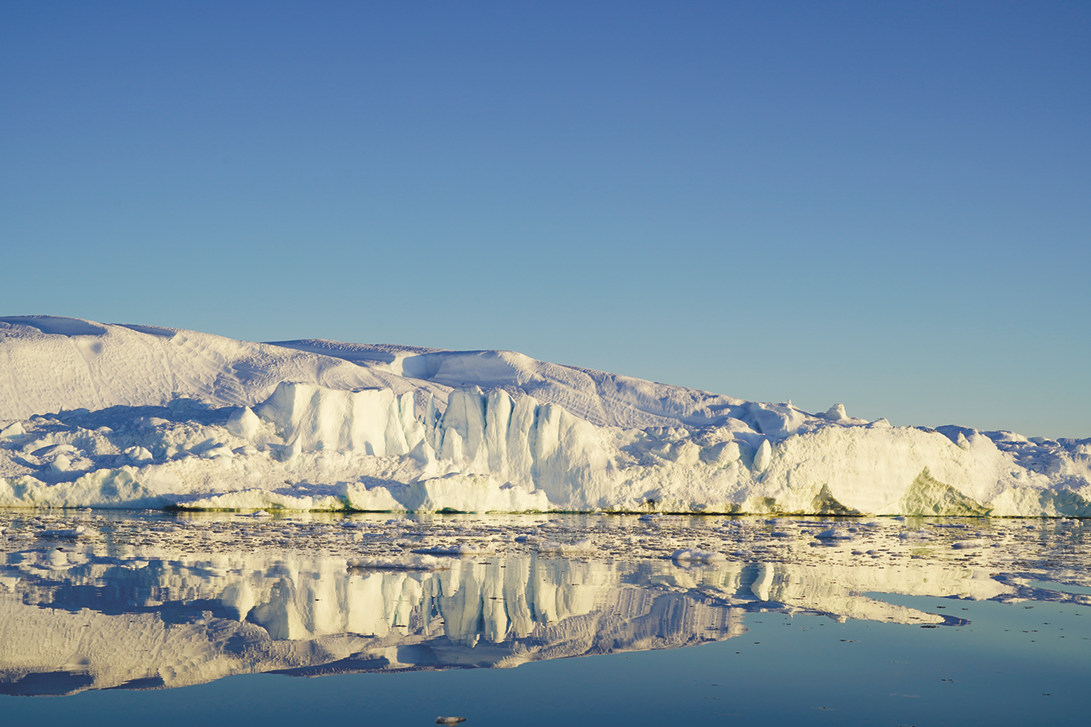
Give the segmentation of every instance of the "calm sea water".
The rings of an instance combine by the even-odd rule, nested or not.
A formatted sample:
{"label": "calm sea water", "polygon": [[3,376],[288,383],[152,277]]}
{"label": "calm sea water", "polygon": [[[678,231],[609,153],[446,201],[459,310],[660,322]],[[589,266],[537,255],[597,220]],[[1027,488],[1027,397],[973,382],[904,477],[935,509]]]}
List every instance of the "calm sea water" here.
{"label": "calm sea water", "polygon": [[[880,520],[876,521],[545,517],[392,518],[388,516],[265,518],[7,511],[0,515],[0,712],[9,724],[155,725],[293,724],[326,720],[367,724],[429,725],[439,716],[465,716],[467,725],[735,724],[741,719],[764,724],[928,725],[1087,724],[1086,684],[1091,676],[1091,585],[1084,523],[1069,521]],[[442,551],[473,544],[475,555],[422,560],[416,551]],[[686,544],[707,546],[688,558],[670,556]]]}

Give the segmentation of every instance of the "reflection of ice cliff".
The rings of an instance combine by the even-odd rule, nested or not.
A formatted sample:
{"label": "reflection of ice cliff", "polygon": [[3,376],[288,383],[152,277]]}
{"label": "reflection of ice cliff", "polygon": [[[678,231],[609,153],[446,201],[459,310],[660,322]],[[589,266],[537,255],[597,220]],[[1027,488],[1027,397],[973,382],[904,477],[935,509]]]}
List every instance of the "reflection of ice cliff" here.
{"label": "reflection of ice cliff", "polygon": [[50,317],[0,318],[0,505],[128,507],[253,508],[396,511],[642,510],[738,513],[1091,516],[1091,440],[1031,440],[1008,431],[982,432],[959,427],[924,429],[853,419],[839,405],[822,414],[808,414],[789,404],[760,403],[543,362],[510,351],[459,352],[314,341],[253,344],[187,331],[110,325]]}
{"label": "reflection of ice cliff", "polygon": [[135,688],[175,687],[240,673],[275,671],[315,674],[343,671],[515,666],[528,661],[623,651],[680,647],[743,634],[742,615],[748,610],[803,610],[898,623],[942,623],[943,617],[863,597],[867,591],[987,598],[1006,593],[1007,587],[969,571],[933,569],[823,568],[817,566],[728,563],[686,570],[665,562],[614,564],[521,556],[480,561],[451,559],[446,571],[364,571],[345,568],[344,560],[286,557],[267,561],[255,555],[222,556],[208,561],[188,561],[182,558],[134,560],[53,549],[9,554],[0,582],[0,690],[9,693],[51,693],[120,686]]}
{"label": "reflection of ice cliff", "polygon": [[525,661],[638,649],[679,647],[729,637],[742,631],[738,610],[691,593],[652,586],[639,572],[606,565],[526,557],[475,562],[454,560],[449,570],[426,572],[362,572],[346,570],[342,559],[285,559],[267,563],[252,557],[220,558],[213,562],[127,561],[94,558],[73,563],[57,550],[13,555],[0,588],[0,678],[9,693],[37,693],[117,686],[170,687],[206,681],[230,674],[279,670],[314,673],[334,671],[499,666],[514,666]]}

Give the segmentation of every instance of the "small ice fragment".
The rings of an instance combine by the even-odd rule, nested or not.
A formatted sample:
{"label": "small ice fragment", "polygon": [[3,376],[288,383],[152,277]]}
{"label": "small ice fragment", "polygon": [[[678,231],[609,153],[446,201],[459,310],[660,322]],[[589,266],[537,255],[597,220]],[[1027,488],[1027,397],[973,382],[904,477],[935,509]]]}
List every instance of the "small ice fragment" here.
{"label": "small ice fragment", "polygon": [[470,556],[483,554],[486,550],[477,548],[472,545],[467,543],[453,546],[443,546],[439,545],[427,548],[417,549],[410,552],[417,554],[435,555],[456,556]]}
{"label": "small ice fragment", "polygon": [[969,541],[959,541],[952,544],[951,547],[953,549],[967,549],[978,548],[982,546],[981,542]]}
{"label": "small ice fragment", "polygon": [[422,555],[411,558],[352,558],[347,561],[347,566],[354,569],[400,571],[437,571],[450,569],[449,563],[428,555]]}
{"label": "small ice fragment", "polygon": [[446,717],[442,716],[436,718],[436,724],[445,725],[456,725],[466,721],[465,717],[452,716]]}
{"label": "small ice fragment", "polygon": [[45,538],[59,539],[66,538],[94,538],[98,536],[98,531],[90,530],[84,526],[79,526],[72,529],[62,529],[44,530],[40,532],[40,537]]}
{"label": "small ice fragment", "polygon": [[706,563],[721,562],[725,560],[725,556],[718,552],[704,551],[696,549],[678,549],[672,555],[672,560],[683,562],[702,562]]}
{"label": "small ice fragment", "polygon": [[851,535],[841,532],[834,528],[833,528],[822,531],[814,536],[816,539],[827,540],[851,540]]}
{"label": "small ice fragment", "polygon": [[539,553],[557,553],[562,555],[589,552],[594,550],[593,545],[590,539],[584,539],[571,543],[564,543],[548,541],[540,542],[537,549]]}

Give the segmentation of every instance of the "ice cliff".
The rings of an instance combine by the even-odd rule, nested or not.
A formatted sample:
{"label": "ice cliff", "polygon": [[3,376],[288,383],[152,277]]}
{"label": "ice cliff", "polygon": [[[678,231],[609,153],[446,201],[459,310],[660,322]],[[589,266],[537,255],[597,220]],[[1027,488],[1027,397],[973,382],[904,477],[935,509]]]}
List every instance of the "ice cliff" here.
{"label": "ice cliff", "polygon": [[1091,440],[1031,440],[1010,432],[980,432],[963,427],[910,428],[850,418],[839,405],[822,414],[805,413],[789,403],[760,403],[540,361],[505,351],[457,352],[399,346],[374,346],[310,340],[257,345],[190,331],[33,316],[0,319],[0,506],[181,507],[407,511],[658,511],[726,513],[1091,516]]}

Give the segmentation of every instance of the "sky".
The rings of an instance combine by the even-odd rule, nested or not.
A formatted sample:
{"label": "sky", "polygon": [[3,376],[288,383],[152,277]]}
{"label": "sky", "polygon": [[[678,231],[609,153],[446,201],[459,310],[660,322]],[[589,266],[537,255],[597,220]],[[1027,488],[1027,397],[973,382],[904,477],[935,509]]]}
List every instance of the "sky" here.
{"label": "sky", "polygon": [[1080,2],[317,2],[21,2],[0,1],[0,315],[45,314],[190,329],[255,341],[315,338],[461,349],[509,349],[542,359],[818,411],[843,402],[850,415],[908,425],[958,424],[1049,437],[1091,437],[1091,4]]}

